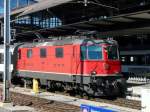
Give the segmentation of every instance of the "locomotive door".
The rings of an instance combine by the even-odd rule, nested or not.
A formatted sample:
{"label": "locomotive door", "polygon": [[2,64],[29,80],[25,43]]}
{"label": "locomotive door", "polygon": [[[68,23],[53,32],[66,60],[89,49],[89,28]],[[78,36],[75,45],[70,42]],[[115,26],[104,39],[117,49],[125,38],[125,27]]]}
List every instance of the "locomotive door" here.
{"label": "locomotive door", "polygon": [[25,69],[26,65],[25,61],[26,63],[25,56],[25,50],[23,50],[19,49],[18,52],[17,56],[18,54],[17,59],[18,59],[17,64],[18,68]]}
{"label": "locomotive door", "polygon": [[73,53],[72,51],[71,65],[71,75],[75,75],[73,76],[77,75],[78,69],[78,57],[77,53],[78,55],[77,50],[77,46],[73,46],[72,49]]}
{"label": "locomotive door", "polygon": [[40,61],[41,69],[40,67],[41,71],[47,71],[48,62],[47,57],[47,49],[45,48],[40,48]]}

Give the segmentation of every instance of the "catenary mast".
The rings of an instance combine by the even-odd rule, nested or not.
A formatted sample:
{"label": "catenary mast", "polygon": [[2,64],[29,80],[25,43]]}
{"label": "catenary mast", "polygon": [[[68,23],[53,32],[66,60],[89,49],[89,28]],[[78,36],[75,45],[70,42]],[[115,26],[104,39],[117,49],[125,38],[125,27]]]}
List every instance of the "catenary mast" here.
{"label": "catenary mast", "polygon": [[4,68],[3,81],[3,85],[4,83],[3,88],[3,102],[5,103],[9,103],[10,101],[9,87],[10,81],[9,76],[10,78],[10,41],[11,37],[10,32],[10,0],[4,0]]}

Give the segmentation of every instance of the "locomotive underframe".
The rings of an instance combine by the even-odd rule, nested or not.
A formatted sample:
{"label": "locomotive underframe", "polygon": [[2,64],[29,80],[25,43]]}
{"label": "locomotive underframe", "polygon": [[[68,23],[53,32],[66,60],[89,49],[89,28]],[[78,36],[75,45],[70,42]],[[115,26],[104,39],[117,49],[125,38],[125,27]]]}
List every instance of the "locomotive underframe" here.
{"label": "locomotive underframe", "polygon": [[73,89],[82,91],[82,93],[85,93],[89,95],[100,96],[113,96],[124,95],[126,87],[125,84],[126,81],[123,79],[122,75],[110,76],[105,77],[101,76],[97,76],[89,75],[91,76],[75,75],[71,75],[54,74],[35,72],[28,72],[18,71],[17,76],[21,77],[22,78],[27,77],[31,79],[34,78],[39,79],[41,85],[44,85],[48,87],[62,88],[67,89]]}

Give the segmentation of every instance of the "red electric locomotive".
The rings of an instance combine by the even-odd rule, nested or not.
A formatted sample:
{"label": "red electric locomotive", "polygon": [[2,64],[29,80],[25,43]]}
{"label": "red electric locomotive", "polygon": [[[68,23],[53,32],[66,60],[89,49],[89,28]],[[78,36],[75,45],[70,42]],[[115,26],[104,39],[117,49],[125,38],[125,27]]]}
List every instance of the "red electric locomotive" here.
{"label": "red electric locomotive", "polygon": [[125,83],[124,79],[122,78],[121,71],[121,64],[119,60],[118,47],[116,42],[111,40],[105,40],[83,39],[66,39],[64,40],[59,40],[26,44],[19,47],[18,51],[17,72],[17,76],[23,78],[33,79],[34,78],[39,79],[40,83],[52,88],[53,87],[62,87],[66,89],[71,88],[82,92],[91,95],[98,96],[119,95],[124,93]]}

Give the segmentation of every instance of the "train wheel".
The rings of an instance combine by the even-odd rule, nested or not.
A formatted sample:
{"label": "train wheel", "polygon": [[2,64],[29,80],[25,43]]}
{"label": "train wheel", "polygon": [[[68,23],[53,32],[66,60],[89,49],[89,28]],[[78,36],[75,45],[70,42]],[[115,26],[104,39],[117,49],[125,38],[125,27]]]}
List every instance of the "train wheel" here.
{"label": "train wheel", "polygon": [[22,82],[24,81],[20,79],[22,78],[16,77],[15,76],[13,77],[11,82],[15,85],[19,85],[19,86],[23,85],[24,82]]}
{"label": "train wheel", "polygon": [[119,93],[120,98],[121,97],[125,97],[126,96],[125,92],[126,94],[126,88],[127,90],[126,86],[120,83],[118,85],[120,95]]}
{"label": "train wheel", "polygon": [[82,96],[83,96],[83,99],[85,99],[89,100],[90,99],[88,94],[85,92],[84,92]]}
{"label": "train wheel", "polygon": [[117,85],[119,92],[118,96],[121,97],[125,97],[126,95],[127,87],[126,80],[124,78],[120,79],[117,83]]}
{"label": "train wheel", "polygon": [[46,87],[47,91],[55,92],[55,82],[51,81],[47,81],[47,83]]}

